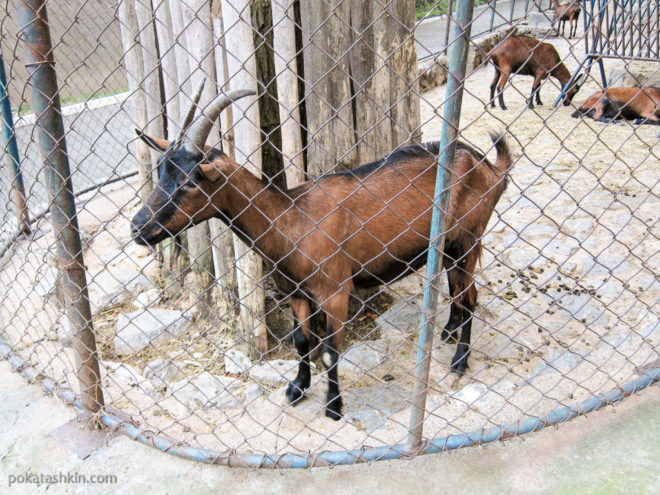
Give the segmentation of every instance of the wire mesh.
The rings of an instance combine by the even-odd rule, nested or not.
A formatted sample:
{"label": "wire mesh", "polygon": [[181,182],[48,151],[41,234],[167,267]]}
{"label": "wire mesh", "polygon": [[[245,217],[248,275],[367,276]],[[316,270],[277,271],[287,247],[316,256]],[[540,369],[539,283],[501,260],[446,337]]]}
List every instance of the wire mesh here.
{"label": "wire mesh", "polygon": [[[400,455],[408,436],[429,231],[448,73],[454,2],[298,2],[290,0],[212,1],[122,0],[115,2],[46,2],[89,294],[106,411],[119,410],[130,435],[157,435],[159,449],[269,457],[268,465],[291,453],[307,465],[324,452],[337,453],[336,462],[354,462],[365,449],[380,448],[369,459]],[[560,36],[553,2],[475,1],[460,121],[458,151],[448,172],[452,179],[445,225],[444,274],[438,278],[437,331],[431,354],[422,432],[429,446],[452,434],[484,439],[472,433],[511,423],[523,424],[598,397],[639,377],[657,376],[659,357],[658,126],[660,102],[636,108],[629,97],[611,118],[598,122],[579,110],[588,96],[604,89],[589,74],[568,106],[539,105],[540,92],[548,102],[567,85],[561,70],[575,75],[583,53],[590,53],[593,16],[617,11],[618,1],[584,3],[576,37]],[[0,339],[53,388],[80,397],[70,303],[62,292],[62,267],[48,210],[50,203],[26,69],[21,25],[12,2],[5,2],[1,44],[33,233],[17,238],[7,146],[2,143],[0,259]],[[594,55],[618,86],[636,87],[635,99],[659,85],[657,2],[639,2],[640,15],[625,15],[626,39],[649,52],[643,68],[606,52]],[[553,45],[559,58],[548,66],[539,49],[514,62],[506,85],[493,74],[510,70],[492,53],[522,35]],[[217,94],[243,88],[257,91],[214,113],[208,105]],[[537,94],[522,65],[531,61],[545,68]],[[200,81],[206,80],[192,125],[183,124]],[[501,82],[508,109],[501,109],[490,88]],[[490,140],[492,130],[505,136],[511,158],[500,142]],[[615,45],[619,30],[605,32]]]}

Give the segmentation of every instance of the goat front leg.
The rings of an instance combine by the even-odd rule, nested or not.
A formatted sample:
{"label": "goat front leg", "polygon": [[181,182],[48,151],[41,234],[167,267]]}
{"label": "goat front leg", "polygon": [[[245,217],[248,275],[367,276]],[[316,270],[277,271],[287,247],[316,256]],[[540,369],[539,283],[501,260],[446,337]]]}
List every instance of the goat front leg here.
{"label": "goat front leg", "polygon": [[468,368],[468,359],[470,352],[470,348],[472,317],[477,297],[477,291],[474,285],[474,272],[481,248],[478,243],[466,253],[462,249],[457,252],[464,252],[463,256],[458,255],[447,272],[452,303],[452,313],[447,326],[453,326],[456,334],[460,328],[460,339],[454,356],[451,363],[450,369],[455,372],[461,377]]}
{"label": "goat front leg", "polygon": [[540,86],[542,75],[538,74],[535,77],[531,92],[530,97],[528,101],[528,107],[531,109],[535,108],[533,103],[535,96],[538,104],[541,104],[539,95],[540,91]]}
{"label": "goat front leg", "polygon": [[303,298],[293,298],[291,302],[295,317],[293,338],[296,349],[300,357],[300,361],[296,378],[290,382],[286,391],[286,396],[290,403],[294,404],[303,398],[306,390],[310,385],[311,381],[310,358],[311,335],[310,328],[310,304],[308,300]]}
{"label": "goat front leg", "polygon": [[328,385],[325,415],[330,418],[336,421],[341,419],[343,402],[341,398],[340,393],[338,374],[338,360],[341,350],[343,336],[344,326],[348,313],[348,292],[340,289],[340,292],[334,295],[323,304],[323,308],[326,313],[327,319],[327,335],[324,341],[322,359],[328,375]]}

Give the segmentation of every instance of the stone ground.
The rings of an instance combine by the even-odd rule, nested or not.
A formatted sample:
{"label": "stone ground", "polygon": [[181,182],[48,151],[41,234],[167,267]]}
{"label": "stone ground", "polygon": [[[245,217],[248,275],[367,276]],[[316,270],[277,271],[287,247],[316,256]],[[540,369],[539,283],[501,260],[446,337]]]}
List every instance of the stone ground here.
{"label": "stone ground", "polygon": [[[1,361],[0,370],[0,492],[12,494],[93,494],[252,493],[276,494],[319,493],[344,495],[370,493],[545,494],[651,494],[660,492],[660,386],[652,386],[616,405],[560,425],[558,429],[550,428],[522,437],[480,447],[467,448],[452,452],[417,457],[412,460],[383,461],[369,465],[346,466],[305,470],[250,470],[207,465],[175,457],[145,446],[122,436],[117,437],[83,461],[48,434],[76,416],[74,410],[43,394],[39,387],[26,384],[21,376],[13,372],[7,362]],[[38,485],[26,484],[9,486],[9,477],[29,472],[34,474],[77,473],[81,475],[116,475],[117,484]]]}

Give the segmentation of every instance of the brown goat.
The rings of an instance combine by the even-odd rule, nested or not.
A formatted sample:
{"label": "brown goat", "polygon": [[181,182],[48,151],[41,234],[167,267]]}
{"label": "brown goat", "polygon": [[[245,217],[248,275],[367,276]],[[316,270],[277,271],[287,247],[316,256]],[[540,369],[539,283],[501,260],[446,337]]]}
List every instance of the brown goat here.
{"label": "brown goat", "polygon": [[[556,13],[557,21],[560,25],[561,29],[561,36],[564,36],[565,30],[565,25],[566,21],[569,21],[569,38],[571,38],[577,34],[578,22],[579,16],[581,12],[581,8],[575,4],[575,0],[571,0],[571,2],[564,5],[560,5],[557,0],[552,0],[553,5]],[[557,31],[559,35],[559,27]]]}
{"label": "brown goat", "polygon": [[610,122],[620,119],[632,120],[638,123],[660,125],[660,88],[648,87],[644,88],[628,87],[619,87],[597,92],[588,97],[586,101],[573,113],[572,117],[586,116],[602,122]]}
{"label": "brown goat", "polygon": [[[554,46],[528,36],[516,36],[507,39],[492,49],[487,55],[485,61],[491,60],[495,67],[495,76],[490,87],[490,95],[491,107],[495,106],[494,94],[497,86],[499,103],[502,110],[506,110],[503,95],[504,88],[508,80],[513,73],[534,77],[534,82],[528,104],[529,108],[534,108],[533,101],[535,94],[537,104],[542,105],[540,97],[540,85],[542,80],[552,76],[559,80],[564,88],[571,78],[571,74],[562,62],[558,53]],[[566,92],[563,101],[564,105],[568,105],[579,90],[582,80],[574,82]]]}
{"label": "brown goat", "polygon": [[[296,378],[289,385],[285,395],[293,404],[302,398],[311,381],[310,362],[311,344],[310,321],[310,300],[316,301],[327,316],[327,334],[324,340],[322,359],[328,374],[326,416],[336,420],[341,417],[342,401],[340,396],[337,367],[348,310],[349,294],[356,288],[377,286],[401,278],[426,263],[438,153],[438,143],[417,144],[394,151],[388,157],[353,170],[320,176],[285,192],[259,179],[218,149],[203,147],[212,123],[224,106],[246,93],[229,92],[219,104],[212,102],[206,109],[199,125],[194,123],[187,134],[196,135],[194,139],[183,137],[180,142],[171,142],[137,134],[150,146],[163,152],[158,162],[159,180],[146,205],[132,219],[132,236],[137,243],[152,245],[193,225],[213,217],[221,218],[240,237],[261,255],[270,267],[277,287],[290,298],[296,321],[293,338],[301,360]],[[461,329],[460,341],[450,368],[460,375],[466,371],[470,346],[471,320],[477,297],[473,272],[482,252],[481,240],[494,208],[506,186],[506,173],[512,163],[505,138],[491,135],[498,153],[494,166],[480,153],[463,143],[458,143],[453,169],[443,266],[447,271],[452,301],[449,320],[443,332],[443,340],[453,339]]]}

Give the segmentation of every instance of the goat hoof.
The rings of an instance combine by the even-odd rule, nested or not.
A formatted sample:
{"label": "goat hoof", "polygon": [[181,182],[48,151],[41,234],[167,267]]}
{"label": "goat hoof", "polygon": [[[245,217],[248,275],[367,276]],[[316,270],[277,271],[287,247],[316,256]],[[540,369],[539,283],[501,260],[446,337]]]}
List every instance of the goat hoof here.
{"label": "goat hoof", "polygon": [[457,341],[457,332],[455,329],[451,330],[444,328],[441,334],[441,339],[442,343],[456,343]]}
{"label": "goat hoof", "polygon": [[295,405],[305,397],[305,389],[298,384],[294,382],[290,382],[287,388],[286,392],[286,396],[289,402],[290,403]]}
{"label": "goat hoof", "polygon": [[342,417],[341,411],[343,406],[342,402],[341,397],[338,396],[328,402],[325,412],[325,416],[335,421],[339,421]]}
{"label": "goat hoof", "polygon": [[451,371],[455,372],[460,379],[466,372],[468,368],[467,358],[464,357],[459,359],[454,358],[450,367]]}

